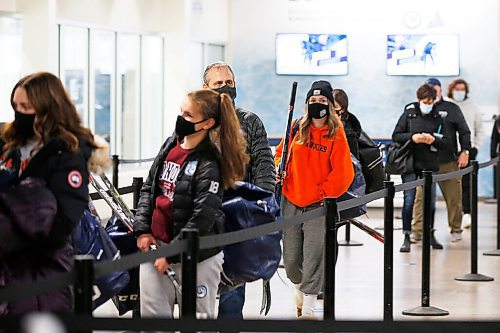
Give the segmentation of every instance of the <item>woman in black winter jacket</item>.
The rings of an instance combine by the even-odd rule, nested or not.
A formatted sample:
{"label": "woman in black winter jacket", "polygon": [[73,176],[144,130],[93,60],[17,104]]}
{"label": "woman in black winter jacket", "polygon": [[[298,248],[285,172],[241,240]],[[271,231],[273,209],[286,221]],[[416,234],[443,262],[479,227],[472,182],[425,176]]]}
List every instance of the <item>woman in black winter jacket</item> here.
{"label": "woman in black winter jacket", "polygon": [[[73,252],[71,236],[74,227],[79,221],[88,203],[88,161],[96,166],[109,159],[107,155],[99,161],[98,154],[91,155],[98,146],[89,130],[83,127],[75,107],[66,93],[60,79],[49,73],[41,72],[26,76],[17,83],[12,92],[11,103],[15,113],[15,120],[5,125],[2,130],[0,143],[0,288],[14,286],[48,278],[58,273],[66,273],[72,270],[73,262]],[[59,290],[0,304],[0,314],[20,314],[32,311],[70,311],[73,307],[72,293],[69,286]]]}
{"label": "woman in black winter jacket", "polygon": [[[222,233],[223,214],[221,208],[223,189],[234,186],[236,179],[244,179],[249,158],[246,152],[246,145],[231,98],[226,94],[220,94],[211,90],[200,90],[189,93],[181,106],[181,111],[176,123],[176,133],[164,143],[150,170],[149,175],[142,189],[134,224],[134,229],[138,237],[137,246],[143,251],[149,251],[151,247],[174,242],[182,238],[181,232],[182,228],[197,228],[200,236]],[[173,284],[164,274],[168,266],[181,275],[178,258],[159,258],[153,263],[142,264],[140,268],[141,314],[146,317],[172,317],[176,294]],[[197,283],[197,311],[210,318],[214,317],[216,296],[223,262],[223,252],[219,247],[200,251],[199,256]]]}
{"label": "woman in black winter jacket", "polygon": [[359,146],[358,141],[360,137],[362,130],[361,125],[359,121],[356,116],[348,111],[349,102],[348,97],[344,90],[340,89],[334,89],[333,92],[334,105],[334,109],[342,121],[350,150],[350,151],[358,160],[360,159],[359,152]]}
{"label": "woman in black winter jacket", "polygon": [[[413,158],[413,170],[409,170],[406,174],[402,175],[402,180],[404,183],[413,181],[422,175],[422,171],[439,171],[439,164],[437,151],[446,148],[448,144],[448,140],[445,131],[444,122],[434,105],[436,97],[436,92],[432,86],[425,84],[418,88],[417,93],[418,102],[411,103],[405,106],[404,112],[399,119],[392,135],[393,141],[403,144],[411,140],[410,147]],[[416,188],[404,191],[404,202],[402,211],[404,242],[399,252],[410,252],[410,239],[412,215]],[[436,243],[433,234],[432,235],[431,243]],[[433,183],[433,195],[435,195],[435,183]],[[432,206],[432,211],[436,208]]]}

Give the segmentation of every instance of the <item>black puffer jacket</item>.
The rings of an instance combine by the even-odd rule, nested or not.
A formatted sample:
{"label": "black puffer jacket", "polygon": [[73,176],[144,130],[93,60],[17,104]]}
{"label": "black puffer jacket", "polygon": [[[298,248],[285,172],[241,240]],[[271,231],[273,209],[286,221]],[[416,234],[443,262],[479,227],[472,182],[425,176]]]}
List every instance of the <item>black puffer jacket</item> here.
{"label": "black puffer jacket", "polygon": [[[190,152],[181,166],[176,182],[173,203],[174,207],[173,212],[174,241],[181,239],[181,228],[198,228],[200,236],[212,235],[222,233],[224,215],[221,210],[223,187],[220,177],[219,153],[207,137],[203,142]],[[162,165],[171,149],[176,145],[178,137],[174,134],[164,143],[153,163],[147,179],[142,188],[134,223],[134,232],[137,236],[151,232],[152,215],[156,204],[156,199],[161,193],[158,183]],[[221,248],[212,248],[200,251],[199,258],[200,262],[220,252]],[[168,259],[172,262],[178,262],[178,257]]]}
{"label": "black puffer jacket", "polygon": [[[19,179],[14,179],[14,185],[5,189],[0,195],[0,277],[0,287],[25,284],[60,273],[69,272],[73,266],[73,249],[70,236],[88,203],[88,179],[87,160],[91,154],[91,147],[85,142],[80,142],[80,152],[71,153],[64,142],[58,139],[53,139],[42,147],[29,162]],[[73,305],[71,287],[66,288],[6,303],[0,303],[0,314],[16,314],[34,311],[70,311]],[[18,175],[20,153],[15,149],[12,154],[7,154],[6,162],[14,167],[14,175]],[[0,143],[0,150],[4,145]]]}
{"label": "black puffer jacket", "polygon": [[247,143],[247,152],[250,157],[250,163],[248,169],[248,176],[246,180],[247,181],[264,189],[274,192],[276,183],[276,174],[272,152],[268,140],[266,131],[260,118],[254,113],[238,108],[236,110],[241,129],[244,131]]}
{"label": "black puffer jacket", "polygon": [[441,137],[438,135],[434,135],[435,139],[434,143],[430,145],[422,143],[412,143],[414,170],[419,175],[423,170],[434,171],[438,171],[439,167],[438,152],[442,150],[448,149],[449,141],[448,134],[443,120],[435,107],[428,115],[422,115],[418,101],[407,105],[397,123],[392,136],[393,141],[403,144],[411,139],[412,135],[418,133],[426,133],[431,134],[438,133],[444,135]]}
{"label": "black puffer jacket", "polygon": [[359,152],[359,148],[358,141],[360,137],[362,130],[359,120],[351,113],[343,113],[341,118],[348,143],[351,152],[358,160],[360,159]]}

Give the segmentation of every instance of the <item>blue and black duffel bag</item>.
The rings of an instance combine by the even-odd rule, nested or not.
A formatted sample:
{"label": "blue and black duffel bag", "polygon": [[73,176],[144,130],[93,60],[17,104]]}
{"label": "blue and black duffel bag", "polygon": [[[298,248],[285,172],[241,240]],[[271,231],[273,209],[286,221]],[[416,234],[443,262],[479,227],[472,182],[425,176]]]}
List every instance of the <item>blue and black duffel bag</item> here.
{"label": "blue and black duffel bag", "polygon": [[[277,270],[281,257],[281,248],[280,243],[282,235],[280,231],[269,234],[258,236],[252,239],[238,243],[225,246],[224,253],[223,275],[222,279],[223,289],[229,290],[246,282],[250,282],[260,279],[269,280]],[[280,216],[281,212],[273,193],[251,184],[244,182],[238,182],[235,188],[224,191],[222,209],[225,214],[225,232],[237,231],[273,222]]]}
{"label": "blue and black duffel bag", "polygon": [[[95,261],[100,261],[115,260],[120,258],[120,253],[117,248],[100,223],[99,218],[93,215],[89,210],[85,210],[84,214],[75,228],[73,235],[73,243],[75,254],[86,255],[92,255]],[[130,277],[127,271],[116,272],[97,278],[94,283],[93,308],[94,309],[101,305],[121,291],[129,282]]]}

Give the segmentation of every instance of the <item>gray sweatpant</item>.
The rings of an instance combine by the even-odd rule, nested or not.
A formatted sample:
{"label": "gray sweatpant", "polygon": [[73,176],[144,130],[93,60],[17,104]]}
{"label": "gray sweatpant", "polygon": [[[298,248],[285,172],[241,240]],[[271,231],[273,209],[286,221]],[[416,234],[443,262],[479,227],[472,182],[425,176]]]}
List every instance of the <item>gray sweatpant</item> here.
{"label": "gray sweatpant", "polygon": [[[141,317],[155,317],[172,318],[176,296],[179,306],[181,306],[181,296],[177,293],[173,284],[168,276],[161,274],[155,269],[153,263],[145,263],[140,265],[140,293]],[[215,309],[216,297],[222,269],[223,259],[223,251],[197,264],[197,299],[196,312],[202,314],[206,314],[207,318],[215,318]],[[181,264],[171,264],[170,267],[173,268],[177,276],[177,280],[181,285],[182,273]]]}
{"label": "gray sweatpant", "polygon": [[[323,290],[324,280],[324,249],[325,227],[325,221],[324,217],[306,221],[304,224],[285,229],[283,232],[283,256],[284,264],[287,276],[293,284],[299,284],[299,290],[306,294],[317,294]],[[302,214],[310,210],[316,209],[320,205],[313,205],[306,207],[298,207],[289,202],[284,196],[282,202],[282,211],[284,218]]]}

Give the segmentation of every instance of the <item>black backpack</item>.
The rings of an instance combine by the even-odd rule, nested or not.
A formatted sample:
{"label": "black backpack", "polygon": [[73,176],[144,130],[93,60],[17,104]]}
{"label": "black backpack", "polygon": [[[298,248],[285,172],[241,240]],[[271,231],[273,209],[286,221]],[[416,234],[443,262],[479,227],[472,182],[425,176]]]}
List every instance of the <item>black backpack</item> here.
{"label": "black backpack", "polygon": [[383,189],[383,181],[385,180],[385,176],[381,153],[379,145],[375,144],[372,139],[368,136],[366,132],[362,131],[358,141],[360,162],[362,166],[362,170],[366,183],[366,194]]}

